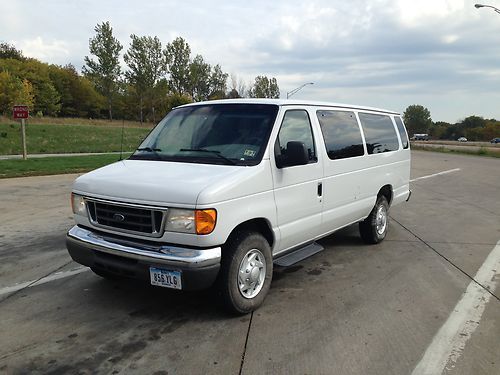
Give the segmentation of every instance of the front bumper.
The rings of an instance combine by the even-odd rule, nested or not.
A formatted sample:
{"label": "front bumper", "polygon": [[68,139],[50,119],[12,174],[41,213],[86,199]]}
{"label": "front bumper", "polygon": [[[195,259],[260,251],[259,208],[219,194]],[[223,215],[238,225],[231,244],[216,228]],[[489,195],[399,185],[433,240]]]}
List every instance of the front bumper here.
{"label": "front bumper", "polygon": [[182,271],[182,280],[183,290],[194,290],[206,288],[212,285],[216,278],[220,267],[221,255],[221,248],[197,249],[172,246],[161,244],[142,243],[95,232],[75,225],[68,233],[66,239],[66,246],[73,260],[83,265],[105,271],[117,275],[149,281],[150,277],[149,268],[151,267]]}

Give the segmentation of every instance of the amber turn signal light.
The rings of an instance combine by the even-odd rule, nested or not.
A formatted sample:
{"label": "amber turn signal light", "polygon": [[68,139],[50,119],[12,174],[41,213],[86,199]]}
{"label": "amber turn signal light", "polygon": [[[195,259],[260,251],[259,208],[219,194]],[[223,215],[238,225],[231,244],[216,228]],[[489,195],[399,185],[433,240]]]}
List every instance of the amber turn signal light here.
{"label": "amber turn signal light", "polygon": [[217,214],[215,209],[207,209],[205,210],[196,210],[195,215],[196,233],[204,235],[209,234],[214,230],[216,224],[216,220]]}

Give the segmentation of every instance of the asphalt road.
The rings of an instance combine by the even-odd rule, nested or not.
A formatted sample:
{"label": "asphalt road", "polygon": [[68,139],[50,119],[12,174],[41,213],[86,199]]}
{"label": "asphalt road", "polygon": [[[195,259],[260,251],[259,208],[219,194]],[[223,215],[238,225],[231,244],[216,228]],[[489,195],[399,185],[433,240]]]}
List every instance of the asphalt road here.
{"label": "asphalt road", "polygon": [[72,226],[69,197],[73,175],[3,179],[0,183],[0,373],[15,374],[34,373],[216,374],[483,374],[500,374],[500,288],[496,288],[500,278],[500,159],[424,152],[412,152],[412,200],[392,209],[389,233],[385,241],[377,246],[363,245],[354,225],[320,241],[327,249],[291,268],[275,270],[271,290],[263,306],[253,314],[238,317],[230,316],[219,309],[208,292],[180,293],[133,282],[108,282],[72,262],[64,247],[65,231]]}

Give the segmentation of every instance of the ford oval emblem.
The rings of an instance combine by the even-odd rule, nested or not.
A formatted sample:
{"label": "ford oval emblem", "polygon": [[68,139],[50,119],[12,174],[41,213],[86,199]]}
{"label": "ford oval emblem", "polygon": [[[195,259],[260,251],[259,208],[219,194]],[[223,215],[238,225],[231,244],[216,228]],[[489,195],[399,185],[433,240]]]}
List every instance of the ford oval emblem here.
{"label": "ford oval emblem", "polygon": [[125,221],[125,217],[124,215],[119,213],[115,213],[113,216],[113,219],[119,222],[121,222]]}

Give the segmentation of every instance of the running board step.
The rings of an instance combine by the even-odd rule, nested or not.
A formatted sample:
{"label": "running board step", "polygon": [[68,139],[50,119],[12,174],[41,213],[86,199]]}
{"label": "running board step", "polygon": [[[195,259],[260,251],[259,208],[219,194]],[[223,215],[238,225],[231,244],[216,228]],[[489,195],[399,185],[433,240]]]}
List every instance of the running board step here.
{"label": "running board step", "polygon": [[319,252],[324,250],[324,247],[314,242],[291,252],[274,260],[274,264],[278,266],[284,267],[288,267],[305,259]]}

